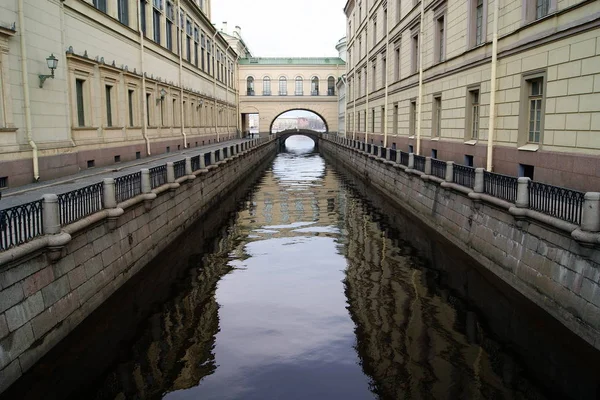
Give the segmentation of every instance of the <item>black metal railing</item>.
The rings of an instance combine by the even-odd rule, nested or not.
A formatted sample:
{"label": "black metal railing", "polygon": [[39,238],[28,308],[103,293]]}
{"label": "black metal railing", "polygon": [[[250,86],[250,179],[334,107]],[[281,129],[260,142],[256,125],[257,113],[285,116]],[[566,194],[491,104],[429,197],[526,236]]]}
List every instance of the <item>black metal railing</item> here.
{"label": "black metal railing", "polygon": [[200,169],[200,156],[198,155],[191,158],[191,163],[192,171],[196,171]]}
{"label": "black metal railing", "polygon": [[484,171],[484,193],[513,203],[516,201],[518,184],[518,178],[510,176]]}
{"label": "black metal railing", "polygon": [[453,169],[453,182],[465,187],[472,188],[474,187],[475,177],[475,170],[474,168],[458,164],[454,164]]}
{"label": "black metal railing", "polygon": [[444,161],[432,158],[431,161],[431,173],[432,175],[445,180],[447,163]]}
{"label": "black metal railing", "polygon": [[103,209],[103,183],[101,182],[86,187],[58,195],[60,219],[61,226],[68,225]]}
{"label": "black metal railing", "polygon": [[214,153],[214,158],[216,163],[217,162],[221,161],[221,152],[218,150],[217,149]]}
{"label": "black metal railing", "polygon": [[119,203],[134,197],[141,194],[141,171],[136,173],[130,174],[123,176],[115,178],[115,195],[117,203]]}
{"label": "black metal railing", "polygon": [[380,156],[385,159],[387,155],[387,148],[383,147],[381,147],[380,150]]}
{"label": "black metal railing", "polygon": [[206,153],[204,154],[205,166],[207,166],[211,165],[211,156],[210,158],[211,153]]}
{"label": "black metal railing", "polygon": [[397,162],[397,150],[393,149],[389,149],[390,158],[389,156],[390,161]]}
{"label": "black metal railing", "polygon": [[42,236],[42,200],[36,201],[16,206],[6,209],[0,211],[0,251],[4,251],[13,247],[27,242],[38,236]]}
{"label": "black metal railing", "polygon": [[162,165],[155,167],[149,169],[150,174],[151,188],[154,189],[167,183],[167,165]]}
{"label": "black metal railing", "polygon": [[529,195],[530,209],[544,213],[563,220],[577,224],[581,224],[581,219],[585,193],[578,191],[531,181],[529,184]]}
{"label": "black metal railing", "polygon": [[372,154],[373,154],[377,156],[379,155],[379,147],[377,145],[373,145],[372,148]]}
{"label": "black metal railing", "polygon": [[183,160],[177,161],[173,163],[175,179],[182,178],[185,174],[185,159]]}
{"label": "black metal railing", "polygon": [[366,147],[366,152],[370,154],[372,153],[372,146],[371,144],[367,144]]}
{"label": "black metal railing", "polygon": [[419,171],[424,172],[425,170],[425,162],[426,160],[424,156],[414,154],[416,155],[412,156],[414,157],[414,169]]}
{"label": "black metal railing", "polygon": [[408,166],[409,162],[409,153],[408,153],[401,151],[400,152],[400,164],[406,166]]}

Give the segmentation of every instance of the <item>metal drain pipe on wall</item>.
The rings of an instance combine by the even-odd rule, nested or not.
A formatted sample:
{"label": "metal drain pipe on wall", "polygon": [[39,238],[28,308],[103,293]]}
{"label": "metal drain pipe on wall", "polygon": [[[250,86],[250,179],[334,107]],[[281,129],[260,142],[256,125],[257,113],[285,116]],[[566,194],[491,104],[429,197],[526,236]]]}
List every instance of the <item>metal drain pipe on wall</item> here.
{"label": "metal drain pipe on wall", "polygon": [[417,112],[418,116],[417,125],[417,141],[416,154],[420,156],[421,138],[422,116],[423,84],[423,38],[424,10],[424,0],[421,0],[421,10],[419,32],[419,79]]}
{"label": "metal drain pipe on wall", "polygon": [[498,26],[499,0],[495,0],[494,3],[494,16],[493,31],[492,54],[491,74],[490,101],[490,109],[487,146],[487,162],[486,167],[487,171],[492,171],[493,165],[493,144],[495,132],[496,112],[496,98],[497,64],[497,58]]}

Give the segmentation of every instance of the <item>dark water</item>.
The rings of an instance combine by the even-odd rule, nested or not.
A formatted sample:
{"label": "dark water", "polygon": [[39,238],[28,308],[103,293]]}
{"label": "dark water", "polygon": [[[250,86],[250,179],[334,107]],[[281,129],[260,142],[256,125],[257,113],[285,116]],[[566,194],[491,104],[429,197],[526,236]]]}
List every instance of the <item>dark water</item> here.
{"label": "dark water", "polygon": [[493,399],[597,398],[599,353],[588,347],[563,327],[425,228],[362,185],[340,174],[319,155],[308,151],[312,142],[293,137],[290,152],[279,154],[251,191],[244,186],[207,219],[200,222],[99,309],[7,393],[5,398],[150,399]]}

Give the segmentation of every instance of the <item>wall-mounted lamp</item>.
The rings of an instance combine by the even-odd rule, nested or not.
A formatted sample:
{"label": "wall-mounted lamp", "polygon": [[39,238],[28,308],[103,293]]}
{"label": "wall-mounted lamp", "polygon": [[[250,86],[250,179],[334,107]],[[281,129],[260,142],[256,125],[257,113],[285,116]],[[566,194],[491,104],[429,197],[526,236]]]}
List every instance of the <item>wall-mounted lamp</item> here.
{"label": "wall-mounted lamp", "polygon": [[40,82],[39,87],[42,88],[44,83],[46,79],[50,78],[54,79],[54,71],[57,67],[58,61],[58,59],[52,54],[47,58],[46,59],[48,67],[51,71],[51,75],[44,75],[40,74],[39,76]]}
{"label": "wall-mounted lamp", "polygon": [[160,96],[157,100],[157,105],[160,102],[164,101],[165,97],[167,94],[166,90],[163,88],[161,88],[160,93],[159,91]]}

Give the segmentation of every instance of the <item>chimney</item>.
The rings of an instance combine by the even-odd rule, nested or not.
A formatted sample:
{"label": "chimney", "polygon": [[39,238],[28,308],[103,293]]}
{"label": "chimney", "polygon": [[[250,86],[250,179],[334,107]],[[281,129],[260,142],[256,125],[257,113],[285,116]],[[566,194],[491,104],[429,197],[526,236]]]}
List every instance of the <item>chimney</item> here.
{"label": "chimney", "polygon": [[241,27],[239,26],[235,26],[234,34],[235,33],[240,39],[241,37]]}
{"label": "chimney", "polygon": [[221,31],[225,33],[227,33],[227,21],[225,21],[222,23],[222,27]]}

